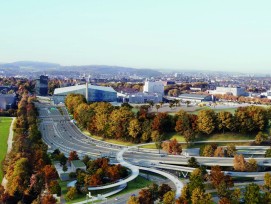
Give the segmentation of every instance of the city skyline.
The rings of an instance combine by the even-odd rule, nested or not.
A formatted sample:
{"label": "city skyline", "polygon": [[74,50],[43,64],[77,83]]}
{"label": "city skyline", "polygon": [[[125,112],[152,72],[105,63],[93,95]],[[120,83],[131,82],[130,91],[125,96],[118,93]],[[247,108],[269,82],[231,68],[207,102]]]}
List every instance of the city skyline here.
{"label": "city skyline", "polygon": [[1,44],[0,48],[1,62],[23,61],[27,60],[53,62],[65,65],[84,65],[89,64],[122,66],[140,68],[156,68],[161,70],[169,68],[176,71],[188,69],[199,70],[236,71],[254,73],[268,73],[271,62],[269,55],[271,39],[270,18],[269,12],[271,3],[267,1],[218,1],[171,1],[170,3],[162,1],[133,2],[119,1],[82,1],[78,2],[68,1],[51,1],[37,2],[29,0],[25,1],[2,2],[0,10],[0,22],[2,26],[0,37]]}

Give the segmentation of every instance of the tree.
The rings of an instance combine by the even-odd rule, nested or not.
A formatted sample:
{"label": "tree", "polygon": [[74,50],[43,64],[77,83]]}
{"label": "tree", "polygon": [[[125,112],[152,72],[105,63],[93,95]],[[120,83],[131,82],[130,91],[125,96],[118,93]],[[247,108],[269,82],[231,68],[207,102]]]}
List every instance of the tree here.
{"label": "tree", "polygon": [[56,180],[52,180],[54,181],[50,181],[49,186],[49,190],[51,194],[57,194],[59,197],[61,194],[61,188],[59,184]]}
{"label": "tree", "polygon": [[46,165],[43,169],[44,174],[45,176],[45,180],[48,185],[49,183],[49,182],[58,178],[58,175],[54,166],[50,165]]}
{"label": "tree", "polygon": [[153,200],[157,200],[158,196],[158,188],[159,186],[155,183],[151,183],[153,184],[148,187],[152,195],[153,199]]}
{"label": "tree", "polygon": [[161,184],[163,185],[159,186],[158,193],[159,200],[162,201],[164,197],[164,195],[168,192],[172,190],[172,189],[169,185],[165,184]]}
{"label": "tree", "polygon": [[220,199],[218,203],[219,204],[232,204],[231,200],[227,198],[224,197]]}
{"label": "tree", "polygon": [[198,127],[200,132],[204,133],[209,135],[209,134],[213,133],[216,127],[216,115],[214,111],[210,109],[207,109],[199,111],[198,116]]}
{"label": "tree", "polygon": [[224,111],[222,111],[217,114],[218,125],[218,129],[223,131],[224,134],[225,130],[230,131],[233,129],[233,123],[234,125],[233,116],[230,112]]}
{"label": "tree", "polygon": [[127,139],[127,135],[129,135],[129,131],[128,129],[130,121],[134,118],[134,114],[130,109],[123,107],[121,107],[121,108],[113,110],[111,114],[110,115],[109,130],[108,135],[116,139]]}
{"label": "tree", "polygon": [[268,136],[261,131],[259,132],[258,133],[255,138],[255,143],[258,144],[258,145],[267,140]]}
{"label": "tree", "polygon": [[168,191],[168,192],[164,194],[163,199],[163,203],[166,204],[174,204],[175,198],[175,193],[172,191]]}
{"label": "tree", "polygon": [[175,131],[176,131],[181,134],[184,134],[184,132],[190,129],[190,124],[189,117],[187,112],[183,110],[181,110],[176,113],[176,114],[178,118],[177,119],[175,127]]}
{"label": "tree", "polygon": [[76,151],[71,151],[68,158],[68,161],[79,160],[79,157]]}
{"label": "tree", "polygon": [[235,155],[234,158],[234,162],[233,160],[234,165],[233,166],[235,171],[246,171],[246,162],[243,155],[241,154],[239,155]]}
{"label": "tree", "polygon": [[136,119],[133,119],[130,121],[128,129],[129,133],[130,136],[135,139],[139,137],[141,130],[141,125],[138,119],[134,118]]}
{"label": "tree", "polygon": [[141,189],[139,192],[139,198],[138,196],[140,204],[153,204],[153,201],[151,193],[149,189]]}
{"label": "tree", "polygon": [[62,168],[62,169],[65,173],[68,169],[66,165],[65,164]]}
{"label": "tree", "polygon": [[212,199],[211,194],[205,194],[203,190],[200,188],[198,187],[193,190],[191,198],[192,204],[212,204]]}
{"label": "tree", "polygon": [[211,144],[213,145],[208,145],[204,146],[202,152],[202,156],[209,157],[213,157],[214,155],[215,150],[217,149],[217,145],[215,144]]}
{"label": "tree", "polygon": [[245,189],[244,198],[246,204],[258,204],[262,203],[261,200],[262,202],[262,197],[261,195],[259,186],[257,184],[251,183],[252,184],[248,184]]}
{"label": "tree", "polygon": [[[8,176],[8,182],[7,187],[8,192],[10,195],[14,195],[16,192],[20,194],[23,194],[24,190],[29,186],[30,176],[30,164],[28,159],[22,157],[16,161],[15,165],[11,167],[11,165],[7,171],[12,173],[10,174],[12,175]],[[12,172],[11,169],[11,168],[15,168],[14,169]]]}
{"label": "tree", "polygon": [[195,134],[191,129],[187,129],[189,130],[184,131],[183,135],[187,144],[190,142],[194,141],[195,139]]}
{"label": "tree", "polygon": [[182,150],[181,144],[179,144],[177,140],[174,137],[174,139],[167,141],[163,142],[162,145],[163,150],[170,154],[181,154]]}
{"label": "tree", "polygon": [[264,178],[264,188],[268,190],[269,192],[271,189],[271,174],[269,173],[265,173]]}
{"label": "tree", "polygon": [[73,200],[76,194],[76,188],[75,187],[71,187],[67,190],[69,191],[66,193],[65,199],[68,201]]}
{"label": "tree", "polygon": [[155,106],[158,113],[158,109],[159,110],[161,106],[159,104],[155,104],[157,105]]}
{"label": "tree", "polygon": [[205,190],[204,189],[204,181],[203,177],[202,172],[199,168],[196,168],[191,174],[189,180],[188,187],[190,195],[192,195],[192,192],[197,188]]}
{"label": "tree", "polygon": [[159,131],[160,135],[161,134],[165,132],[169,132],[172,131],[172,119],[171,121],[172,116],[171,116],[166,113],[157,113],[157,114],[154,118],[152,122],[152,130],[155,131],[155,130]]}
{"label": "tree", "polygon": [[233,144],[229,144],[228,146],[227,144],[226,151],[226,155],[229,157],[235,157],[233,156],[237,153],[236,146]]}
{"label": "tree", "polygon": [[257,162],[254,158],[250,158],[246,164],[246,171],[254,172],[257,171],[258,167]]}
{"label": "tree", "polygon": [[44,195],[41,200],[41,204],[53,204],[57,203],[57,200],[52,196],[54,195],[48,194],[46,195]]}
{"label": "tree", "polygon": [[265,157],[271,157],[271,149],[267,149],[265,153]]}
{"label": "tree", "polygon": [[217,147],[215,151],[214,152],[214,157],[224,157],[225,155],[225,151],[223,147]]}
{"label": "tree", "polygon": [[188,159],[188,167],[198,168],[199,166],[199,164],[195,157],[192,157]]}
{"label": "tree", "polygon": [[126,204],[140,204],[139,199],[138,197],[134,196],[130,196]]}

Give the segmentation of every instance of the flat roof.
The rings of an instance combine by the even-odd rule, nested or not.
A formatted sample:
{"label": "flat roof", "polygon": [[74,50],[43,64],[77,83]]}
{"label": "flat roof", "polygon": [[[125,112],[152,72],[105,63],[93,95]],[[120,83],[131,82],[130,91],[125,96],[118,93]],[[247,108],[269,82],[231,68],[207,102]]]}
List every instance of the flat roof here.
{"label": "flat roof", "polygon": [[86,167],[86,165],[80,160],[72,160],[71,163],[73,164],[75,168]]}
{"label": "flat roof", "polygon": [[203,99],[209,96],[210,95],[196,94],[183,94],[179,95],[179,98],[192,98]]}
{"label": "flat roof", "polygon": [[[69,87],[56,88],[54,91],[54,95],[57,94],[61,94],[67,92],[75,91],[84,89],[86,88],[86,84],[82,84],[84,85],[67,86]],[[111,87],[108,87],[92,85],[89,84],[88,87],[88,89],[93,89],[109,92],[115,92],[113,93],[117,92]]]}

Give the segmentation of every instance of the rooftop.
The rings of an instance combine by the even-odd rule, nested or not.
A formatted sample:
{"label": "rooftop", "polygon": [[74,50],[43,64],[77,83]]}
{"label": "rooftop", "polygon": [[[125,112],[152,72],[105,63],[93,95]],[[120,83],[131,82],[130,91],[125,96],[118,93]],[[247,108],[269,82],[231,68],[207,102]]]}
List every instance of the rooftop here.
{"label": "rooftop", "polygon": [[80,160],[73,160],[72,159],[71,164],[74,164],[72,165],[76,168],[86,167],[86,165]]}
{"label": "rooftop", "polygon": [[203,99],[208,96],[210,95],[196,94],[182,94],[178,97],[181,98],[194,98]]}
{"label": "rooftop", "polygon": [[[82,84],[84,85],[78,85],[66,87],[61,88],[57,88],[54,90],[54,94],[62,94],[62,93],[74,91],[84,89],[86,88],[86,84]],[[112,92],[117,92],[111,87],[106,87],[100,86],[90,85],[89,83],[88,88],[89,89],[94,89],[103,91]]]}

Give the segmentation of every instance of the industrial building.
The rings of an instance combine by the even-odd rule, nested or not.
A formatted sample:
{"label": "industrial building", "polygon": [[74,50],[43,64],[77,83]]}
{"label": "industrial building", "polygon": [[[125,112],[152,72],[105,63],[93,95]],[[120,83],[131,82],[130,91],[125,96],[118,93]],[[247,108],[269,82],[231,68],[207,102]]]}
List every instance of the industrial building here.
{"label": "industrial building", "polygon": [[156,81],[154,82],[150,81],[146,81],[143,88],[143,92],[148,93],[154,93],[161,94],[163,97],[164,93],[164,85],[162,81]]}
{"label": "industrial building", "polygon": [[214,99],[212,95],[208,95],[194,94],[181,94],[178,98],[183,101],[186,102],[184,101],[197,102],[195,103],[199,102],[208,101],[213,101]]}
{"label": "industrial building", "polygon": [[118,98],[120,102],[138,103],[146,103],[150,101],[154,101],[152,102],[157,103],[163,101],[163,96],[161,94],[153,93],[147,93],[137,92],[139,93],[134,93],[128,94],[118,93]]}
{"label": "industrial building", "polygon": [[48,76],[41,75],[38,79],[36,79],[35,91],[36,95],[43,96],[47,96],[48,94]]}
{"label": "industrial building", "polygon": [[103,101],[108,102],[112,102],[117,101],[117,92],[111,87],[107,87],[91,85],[87,83],[82,85],[68,86],[70,87],[56,88],[54,91],[53,100],[55,104],[64,103],[65,101],[66,96],[71,93],[77,94],[81,94],[85,96],[88,102],[99,102]]}
{"label": "industrial building", "polygon": [[237,87],[216,87],[216,90],[210,90],[209,93],[212,94],[219,94],[226,95],[241,96],[245,96],[248,94],[245,92],[245,88]]}
{"label": "industrial building", "polygon": [[16,94],[0,94],[0,109],[5,110],[9,109],[14,108],[16,101]]}

